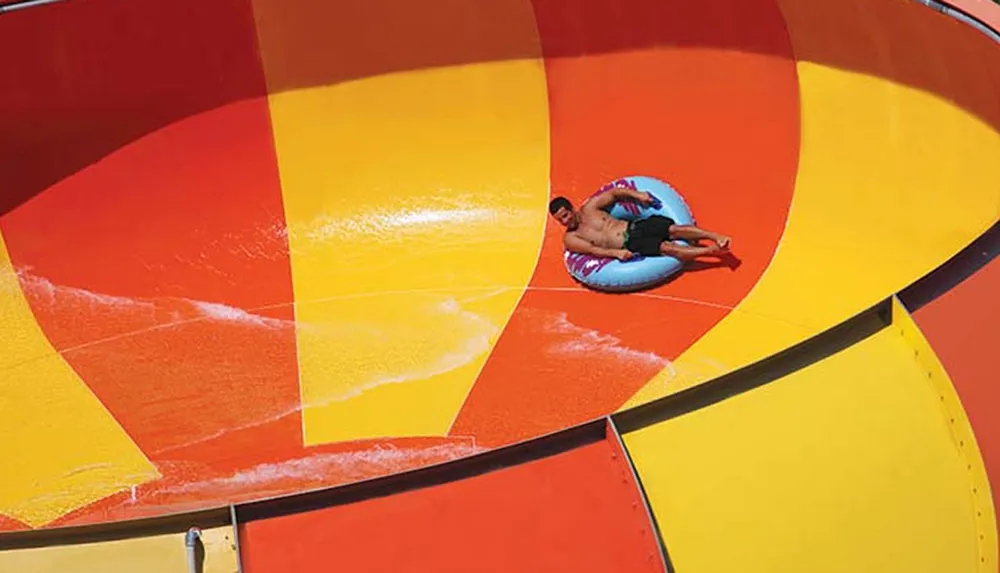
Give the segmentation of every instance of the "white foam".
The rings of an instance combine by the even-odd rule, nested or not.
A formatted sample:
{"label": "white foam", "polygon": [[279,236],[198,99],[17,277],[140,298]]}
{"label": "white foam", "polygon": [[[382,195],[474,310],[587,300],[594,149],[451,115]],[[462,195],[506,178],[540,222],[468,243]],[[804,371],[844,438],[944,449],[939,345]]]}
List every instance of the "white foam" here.
{"label": "white foam", "polygon": [[77,287],[54,284],[51,280],[34,274],[25,269],[19,269],[18,274],[28,294],[53,306],[83,303],[94,310],[107,311],[117,311],[133,313],[138,309],[147,312],[149,318],[166,316],[171,319],[160,327],[200,320],[209,320],[275,328],[292,326],[294,321],[269,318],[246,310],[221,303],[184,298],[165,297],[159,298],[128,297],[101,293]]}
{"label": "white foam", "polygon": [[25,292],[53,306],[68,303],[83,303],[90,307],[109,307],[115,309],[132,311],[138,309],[149,311],[154,310],[154,305],[148,300],[100,293],[81,288],[64,285],[57,285],[47,278],[36,275],[25,269],[18,269],[18,273]]}
{"label": "white foam", "polygon": [[255,326],[259,326],[271,328],[281,328],[293,325],[292,321],[266,317],[248,312],[242,309],[230,306],[224,304],[185,299],[197,309],[201,315],[209,319],[227,322],[232,322]]}
{"label": "white foam", "polygon": [[[414,366],[408,362],[411,367],[404,371],[383,373],[370,378],[343,385],[318,398],[310,400],[304,407],[315,408],[352,399],[381,386],[423,380],[450,372],[467,365],[483,356],[491,347],[491,341],[499,332],[499,327],[484,317],[463,309],[457,299],[445,297],[428,307],[428,312],[434,313],[450,332],[459,331],[472,332],[457,345],[434,356],[420,356],[420,365]],[[386,339],[391,335],[381,324],[338,324],[325,327],[314,324],[301,325],[300,331],[323,340],[337,347],[340,339],[362,336]],[[291,407],[260,419],[249,421],[241,425],[222,429],[193,441],[177,444],[156,452],[158,455],[220,438],[226,434],[246,430],[276,422],[288,416],[300,412],[303,408],[297,404]],[[399,325],[389,325],[389,329],[402,327]]]}
{"label": "white foam", "polygon": [[[498,335],[500,327],[487,318],[463,308],[455,298],[427,295],[432,299],[428,305],[414,308],[416,320],[407,321],[405,317],[392,324],[384,322],[330,325],[327,329],[314,324],[307,329],[300,329],[300,333],[307,333],[331,348],[330,358],[343,370],[337,384],[328,389],[325,395],[309,401],[308,407],[319,407],[351,399],[382,386],[424,380],[459,369],[483,357],[491,348],[493,338]],[[370,347],[378,353],[360,357],[353,351],[342,356],[336,354],[342,346],[339,342],[347,337],[355,341],[360,337],[371,339]],[[437,324],[437,333],[429,333],[419,329],[425,324]],[[357,371],[367,372],[367,378],[349,378]],[[397,346],[403,349],[397,354],[392,354]]]}
{"label": "white foam", "polygon": [[0,265],[0,294],[7,295],[20,294],[20,287],[17,273],[11,268]]}
{"label": "white foam", "polygon": [[671,366],[669,360],[655,353],[636,350],[623,345],[619,338],[594,330],[581,327],[571,322],[566,313],[560,313],[551,317],[546,326],[547,331],[571,336],[571,340],[560,343],[551,348],[550,352],[585,356],[600,355],[609,355],[623,361],[639,362],[662,368]]}
{"label": "white foam", "polygon": [[494,216],[494,212],[489,209],[481,208],[475,209],[466,208],[462,209],[425,209],[405,210],[382,222],[385,227],[408,227],[417,225],[438,224],[444,223],[451,224],[465,224],[479,222],[488,220]]}
{"label": "white foam", "polygon": [[267,329],[294,328],[294,321],[270,318],[242,309],[215,302],[169,297],[148,298],[119,296],[96,292],[73,286],[56,284],[47,278],[32,273],[29,269],[21,268],[16,271],[26,296],[34,304],[48,305],[51,309],[65,309],[78,318],[84,308],[103,324],[115,324],[115,319],[125,319],[132,328],[111,336],[57,349],[59,353],[64,354],[152,332],[204,321],[219,322]]}
{"label": "white foam", "polygon": [[354,386],[348,390],[329,397],[329,401],[344,401],[361,395],[366,392],[387,384],[399,384],[426,379],[444,374],[462,367],[472,362],[490,349],[490,335],[481,335],[466,339],[462,347],[432,359],[427,365],[421,368],[415,368],[404,373],[377,377]]}
{"label": "white foam", "polygon": [[491,221],[497,216],[494,209],[461,207],[457,206],[453,208],[416,208],[387,211],[371,210],[359,213],[337,217],[326,215],[319,216],[309,223],[301,226],[293,227],[290,233],[306,238],[309,242],[324,243],[334,238],[343,241],[349,241],[356,237],[373,234],[387,234],[396,235],[404,231],[412,233],[424,232],[421,227],[447,225],[468,225]]}
{"label": "white foam", "polygon": [[111,469],[116,465],[108,462],[98,462],[90,464],[79,466],[65,473],[63,477],[71,477],[85,473],[98,472]]}
{"label": "white foam", "polygon": [[438,463],[472,455],[482,450],[470,443],[462,442],[436,445],[423,448],[401,448],[391,445],[379,445],[366,450],[332,453],[318,453],[302,458],[293,459],[277,463],[264,463],[236,472],[230,476],[183,484],[166,490],[175,493],[217,493],[221,491],[244,491],[250,489],[256,492],[266,491],[269,486],[279,486],[284,480],[311,481],[317,484],[328,482],[329,476],[336,475],[338,481],[352,481],[404,471],[409,468]]}

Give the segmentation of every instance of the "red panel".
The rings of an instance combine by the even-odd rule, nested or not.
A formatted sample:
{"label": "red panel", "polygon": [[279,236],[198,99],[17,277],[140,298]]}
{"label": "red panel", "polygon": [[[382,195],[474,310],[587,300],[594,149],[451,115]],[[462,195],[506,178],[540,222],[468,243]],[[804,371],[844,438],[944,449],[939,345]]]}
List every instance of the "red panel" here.
{"label": "red panel", "polygon": [[301,445],[297,369],[288,248],[283,230],[283,210],[266,100],[254,98],[178,122],[144,138],[54,186],[0,220],[13,263],[18,268],[24,293],[46,335],[153,461],[184,459],[223,471],[236,467],[242,457]]}
{"label": "red panel", "polygon": [[580,201],[608,181],[627,175],[651,175],[673,183],[688,201],[700,225],[734,236],[734,250],[744,263],[738,269],[707,267],[685,275],[647,295],[610,296],[577,288],[562,264],[561,228],[550,220],[536,274],[452,429],[454,435],[475,435],[480,444],[495,445],[529,437],[615,410],[657,372],[725,316],[755,284],[771,258],[784,227],[795,179],[799,144],[797,75],[782,17],[770,0],[715,0],[700,2],[649,0],[599,0],[583,3],[560,0],[536,0],[535,5],[545,56],[551,112],[553,192]]}
{"label": "red panel", "polygon": [[997,345],[1000,336],[1000,257],[970,277],[970,278],[916,312],[914,318],[944,366],[957,390],[970,421],[985,462],[996,508],[1000,513],[1000,419],[996,414],[1000,409],[1000,388],[995,358]]}
{"label": "red panel", "polygon": [[13,263],[19,268],[22,287],[36,318],[50,340],[146,454],[167,474],[182,470],[188,480],[229,471],[268,456],[302,448],[291,282],[280,194],[265,100],[257,99],[230,105],[171,125],[115,153],[99,163],[63,181],[0,220]]}
{"label": "red panel", "polygon": [[54,183],[104,156],[129,141],[176,120],[230,102],[263,94],[263,80],[255,54],[255,34],[249,0],[175,0],[168,2],[89,0],[82,2],[66,2],[5,14],[0,21],[0,52],[7,54],[0,77],[0,148],[0,173],[4,174],[3,191],[0,195],[0,215]]}
{"label": "red panel", "polygon": [[[180,490],[154,501],[167,502],[195,498],[179,485],[228,476],[269,461],[307,455],[302,448],[291,279],[280,186],[250,4],[242,0],[205,3],[186,0],[168,3],[89,0],[5,15],[1,42],[17,55],[1,76],[0,99],[5,137],[0,161],[18,161],[17,168],[0,167],[8,176],[3,189],[23,198],[54,182],[45,192],[0,218],[0,225],[29,303],[45,334],[165,477],[157,488]],[[132,506],[153,502],[140,492]],[[218,503],[217,491],[199,494]]]}
{"label": "red panel", "polygon": [[614,445],[604,441],[555,456],[454,482],[327,509],[245,524],[240,534],[244,569],[247,573],[337,571],[370,572],[475,572],[652,572],[663,571],[656,541],[628,466]]}

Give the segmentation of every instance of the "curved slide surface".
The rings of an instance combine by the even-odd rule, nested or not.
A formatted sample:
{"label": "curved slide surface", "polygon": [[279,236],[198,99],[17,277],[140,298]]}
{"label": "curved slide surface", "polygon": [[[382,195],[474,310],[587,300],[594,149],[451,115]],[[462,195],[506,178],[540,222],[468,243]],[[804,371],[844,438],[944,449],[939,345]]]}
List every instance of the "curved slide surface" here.
{"label": "curved slide surface", "polygon": [[[13,470],[0,474],[0,530],[42,529],[159,516],[358,482],[494,451],[649,403],[682,403],[716,381],[744,372],[881,304],[892,310],[882,329],[739,396],[623,432],[544,459],[427,489],[247,525],[246,569],[310,570],[308,555],[329,545],[322,524],[364,523],[341,564],[377,570],[409,555],[430,571],[464,566],[527,535],[537,542],[525,561],[481,558],[496,568],[557,569],[543,549],[575,554],[580,566],[662,570],[654,538],[660,534],[677,571],[865,570],[899,554],[898,570],[972,571],[997,565],[992,483],[1000,471],[989,349],[997,345],[996,230],[1000,205],[1000,45],[973,26],[911,0],[708,0],[704,1],[430,0],[237,0],[156,2],[81,0],[0,12],[0,47],[18,55],[0,73],[0,254],[0,455]],[[579,286],[562,265],[561,228],[547,215],[554,194],[581,201],[607,182],[629,175],[657,176],[681,192],[700,226],[731,235],[738,264],[697,263],[669,283],[640,293],[608,295]],[[488,507],[442,513],[439,549],[430,529],[366,565],[376,529],[401,539],[430,507]],[[855,518],[851,504],[882,509],[847,541],[837,529]],[[760,552],[799,535],[803,553]],[[957,6],[995,26],[996,7]],[[706,542],[720,534],[736,543],[727,556]],[[602,542],[627,556],[603,563]],[[533,493],[505,501],[493,494],[506,489]],[[872,541],[895,526],[896,534],[876,548]],[[606,529],[581,526],[604,515]],[[448,543],[467,548],[451,561]]]}

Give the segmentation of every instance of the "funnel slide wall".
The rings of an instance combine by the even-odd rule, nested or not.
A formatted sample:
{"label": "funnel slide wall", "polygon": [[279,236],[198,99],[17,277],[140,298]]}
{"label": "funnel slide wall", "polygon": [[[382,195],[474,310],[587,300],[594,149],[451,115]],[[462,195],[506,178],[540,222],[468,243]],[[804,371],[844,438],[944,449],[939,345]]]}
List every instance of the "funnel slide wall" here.
{"label": "funnel slide wall", "polygon": [[[51,4],[0,15],[0,48],[17,55],[0,74],[0,168],[4,175],[0,214],[0,433],[9,437],[0,457],[24,472],[0,474],[0,529],[44,528],[161,515],[366,480],[507,446],[701,385],[823,332],[929,274],[996,223],[1000,204],[1000,48],[976,29],[914,1],[623,0],[420,0],[219,0],[212,3],[90,0]],[[643,292],[613,297],[574,283],[562,264],[561,228],[546,214],[547,201],[560,194],[578,203],[602,185],[627,174],[654,176],[678,188],[700,226],[733,236],[733,258],[696,263],[673,281]],[[917,316],[958,388],[990,468],[988,365],[956,350],[959,328],[939,317],[986,311],[990,275],[982,274]],[[866,422],[849,416],[836,421],[846,429]]]}

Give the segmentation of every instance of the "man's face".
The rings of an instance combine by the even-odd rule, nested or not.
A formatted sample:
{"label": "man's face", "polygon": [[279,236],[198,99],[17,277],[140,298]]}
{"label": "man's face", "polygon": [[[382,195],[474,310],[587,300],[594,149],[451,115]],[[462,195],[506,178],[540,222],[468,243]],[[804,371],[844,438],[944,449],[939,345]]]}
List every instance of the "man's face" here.
{"label": "man's face", "polygon": [[570,230],[575,230],[578,224],[578,222],[573,209],[564,207],[560,207],[553,215],[556,220],[565,227]]}

